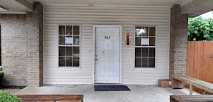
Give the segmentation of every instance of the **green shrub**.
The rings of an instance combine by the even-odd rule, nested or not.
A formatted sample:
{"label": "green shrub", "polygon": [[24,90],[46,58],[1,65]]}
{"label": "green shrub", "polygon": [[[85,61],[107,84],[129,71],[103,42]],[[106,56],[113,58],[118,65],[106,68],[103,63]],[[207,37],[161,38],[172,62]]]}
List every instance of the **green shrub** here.
{"label": "green shrub", "polygon": [[200,41],[204,40],[211,41],[213,40],[213,19],[204,19],[200,17],[196,17],[198,18],[189,18],[188,27],[188,40],[191,41]]}
{"label": "green shrub", "polygon": [[22,101],[15,96],[11,95],[6,92],[0,91],[0,102],[20,102]]}

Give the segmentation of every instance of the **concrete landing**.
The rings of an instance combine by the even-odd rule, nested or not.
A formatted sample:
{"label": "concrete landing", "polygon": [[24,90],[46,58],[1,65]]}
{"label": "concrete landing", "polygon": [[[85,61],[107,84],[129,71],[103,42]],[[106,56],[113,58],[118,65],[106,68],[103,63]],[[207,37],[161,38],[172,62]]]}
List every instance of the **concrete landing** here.
{"label": "concrete landing", "polygon": [[178,89],[176,90],[168,88],[160,88],[156,86],[145,86],[135,85],[131,85],[127,86],[132,90],[130,91],[113,91],[115,92],[97,91],[99,92],[94,91],[94,89],[93,85],[74,85],[70,86],[54,86],[34,87],[28,87],[16,93],[16,95],[84,95],[84,102],[169,102],[170,95],[184,95],[189,94],[189,91],[186,89]]}

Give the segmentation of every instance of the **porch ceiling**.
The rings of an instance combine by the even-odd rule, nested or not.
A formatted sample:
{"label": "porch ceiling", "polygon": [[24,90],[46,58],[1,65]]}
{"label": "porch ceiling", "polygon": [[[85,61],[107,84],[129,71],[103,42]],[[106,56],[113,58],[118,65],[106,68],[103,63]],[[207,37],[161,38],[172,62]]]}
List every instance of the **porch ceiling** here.
{"label": "porch ceiling", "polygon": [[[100,3],[98,2],[105,3],[115,3],[130,4],[134,3],[141,4],[139,3],[143,4],[144,2],[146,3],[157,4],[161,4],[165,3],[169,5],[178,4],[179,4],[182,6],[182,10],[184,14],[189,14],[189,16],[197,16],[207,12],[213,10],[213,0],[71,0],[68,2],[77,3]],[[45,5],[51,2],[59,2],[59,0],[0,0],[0,14],[4,13],[11,14],[9,13],[15,14],[24,13],[32,11],[32,3],[35,1],[39,1],[43,3]],[[67,0],[60,0],[60,2],[64,2]]]}
{"label": "porch ceiling", "polygon": [[213,0],[191,0],[191,2],[189,2],[182,6],[182,13],[187,14],[189,14],[189,16],[198,16],[207,12],[212,11],[213,11],[213,5],[212,7],[213,3]]}
{"label": "porch ceiling", "polygon": [[24,13],[32,11],[32,4],[29,2],[25,0],[0,0],[0,14],[24,14]]}

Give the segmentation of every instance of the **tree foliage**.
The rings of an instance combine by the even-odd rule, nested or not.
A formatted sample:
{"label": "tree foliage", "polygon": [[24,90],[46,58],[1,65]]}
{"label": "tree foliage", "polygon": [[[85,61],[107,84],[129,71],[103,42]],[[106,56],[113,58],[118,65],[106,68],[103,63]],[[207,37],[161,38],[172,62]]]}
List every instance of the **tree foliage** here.
{"label": "tree foliage", "polygon": [[206,40],[208,41],[213,40],[213,19],[204,19],[200,17],[196,17],[198,18],[189,18],[188,25],[188,40],[191,41],[199,41]]}

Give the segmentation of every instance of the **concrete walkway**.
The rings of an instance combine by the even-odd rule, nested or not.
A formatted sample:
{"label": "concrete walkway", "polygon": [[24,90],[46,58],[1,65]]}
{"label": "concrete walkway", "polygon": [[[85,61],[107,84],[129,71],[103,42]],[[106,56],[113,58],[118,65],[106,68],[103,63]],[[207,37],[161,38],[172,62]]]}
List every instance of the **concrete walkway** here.
{"label": "concrete walkway", "polygon": [[131,85],[128,87],[132,90],[130,91],[123,91],[111,92],[101,91],[103,92],[98,91],[94,91],[94,89],[92,85],[78,85],[74,86],[55,86],[35,87],[28,87],[16,93],[16,95],[84,95],[84,102],[169,102],[169,99],[170,95],[175,95],[173,94],[180,95],[184,95],[189,93],[188,90],[184,89],[172,90],[174,89],[166,88],[161,88],[154,86],[147,86]]}

